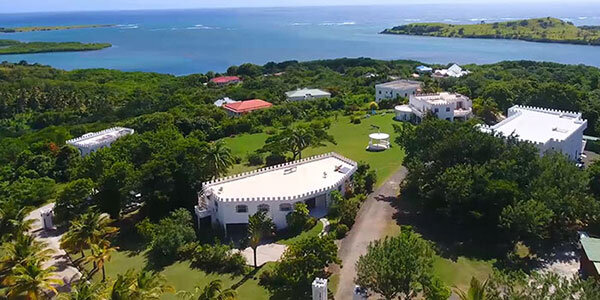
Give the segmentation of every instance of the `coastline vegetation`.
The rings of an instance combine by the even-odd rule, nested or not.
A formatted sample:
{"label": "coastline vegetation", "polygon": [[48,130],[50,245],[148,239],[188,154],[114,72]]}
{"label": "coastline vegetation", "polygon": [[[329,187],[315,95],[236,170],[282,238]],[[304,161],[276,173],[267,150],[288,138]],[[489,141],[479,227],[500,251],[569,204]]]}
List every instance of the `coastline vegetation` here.
{"label": "coastline vegetation", "polygon": [[[243,269],[238,256],[225,256],[235,245],[207,228],[196,233],[191,210],[196,203],[199,183],[247,167],[255,168],[292,159],[294,154],[288,147],[264,147],[268,139],[301,124],[319,122],[337,142],[302,150],[303,157],[334,150],[356,161],[367,162],[378,175],[370,180],[377,187],[404,162],[410,172],[404,187],[413,190],[392,203],[401,211],[393,225],[410,225],[438,248],[434,257],[428,256],[424,279],[433,271],[440,280],[426,286],[432,291],[453,285],[466,289],[472,275],[484,282],[494,266],[525,269],[547,252],[546,242],[565,241],[577,228],[592,231],[598,226],[600,163],[582,171],[557,158],[538,159],[526,145],[504,143],[474,130],[471,124],[429,120],[416,128],[399,126],[388,110],[406,99],[381,101],[376,115],[368,116],[376,85],[392,76],[408,78],[421,61],[384,61],[362,58],[296,62],[268,63],[262,66],[247,64],[230,68],[226,74],[243,77],[241,84],[219,87],[208,82],[220,73],[177,75],[97,69],[65,71],[37,64],[0,62],[0,229],[3,250],[20,241],[25,223],[20,222],[30,209],[56,199],[57,225],[71,232],[69,256],[84,263],[85,273],[91,273],[90,284],[109,284],[114,292],[121,285],[127,292],[136,287],[131,278],[151,276],[138,271],[150,268],[165,292],[167,286],[190,292],[217,279],[238,293],[240,299],[265,299],[309,287],[314,276],[324,276],[324,266],[336,260],[334,243],[317,240],[320,223],[295,237],[280,241],[291,247],[283,262],[268,263],[254,272]],[[517,104],[581,112],[588,122],[587,135],[600,135],[600,68],[529,61],[512,61],[492,64],[466,66],[472,73],[460,78],[420,78],[428,89],[461,93],[473,99],[474,112],[480,122],[494,123],[498,114]],[[134,128],[136,133],[83,158],[65,140],[116,125]],[[273,103],[273,107],[232,119],[212,102],[225,96],[238,100],[261,98]],[[108,213],[114,221],[107,225],[120,229],[90,244],[80,224],[94,224],[98,213]],[[386,152],[374,153],[364,151],[373,124],[399,142]],[[287,103],[284,92],[302,87],[322,88],[331,92],[333,98]],[[339,203],[335,235],[343,237],[358,206],[354,197]],[[11,261],[1,261],[0,275],[13,279]],[[312,249],[318,249],[319,263],[303,259]],[[531,254],[515,255],[516,245],[525,245]],[[227,164],[215,164],[215,157],[226,158]],[[130,211],[131,204],[144,203],[138,210]],[[489,239],[500,245],[490,252]],[[166,293],[162,299],[173,299],[176,294]],[[448,65],[431,65],[440,69]]]}
{"label": "coastline vegetation", "polygon": [[34,31],[45,31],[64,30],[79,29],[94,28],[98,28],[111,27],[115,25],[109,24],[88,24],[86,25],[75,25],[53,26],[36,26],[18,27],[10,28],[4,27],[0,27],[0,32],[3,33],[29,32]]}
{"label": "coastline vegetation", "polygon": [[577,44],[594,45],[600,45],[600,28],[597,26],[585,26],[577,27],[573,23],[554,18],[548,17],[542,18],[519,20],[504,22],[458,25],[442,23],[415,23],[404,25],[394,27],[390,29],[385,29],[381,34],[417,35],[424,36],[463,38],[515,39],[536,42]]}
{"label": "coastline vegetation", "polygon": [[109,43],[92,43],[70,42],[23,42],[12,40],[0,40],[0,55],[15,54],[43,53],[56,52],[85,51],[90,51],[103,49],[113,46]]}

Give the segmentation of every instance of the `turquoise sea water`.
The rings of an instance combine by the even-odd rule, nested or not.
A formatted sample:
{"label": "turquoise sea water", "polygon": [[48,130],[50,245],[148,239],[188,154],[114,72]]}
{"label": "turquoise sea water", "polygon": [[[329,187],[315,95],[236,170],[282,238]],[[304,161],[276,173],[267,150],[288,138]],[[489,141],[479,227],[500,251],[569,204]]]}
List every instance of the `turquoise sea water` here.
{"label": "turquoise sea water", "polygon": [[0,55],[0,60],[35,62],[65,69],[90,68],[106,68],[180,74],[226,70],[227,66],[249,62],[261,64],[269,61],[300,60],[346,57],[369,57],[383,59],[411,59],[434,63],[489,63],[505,60],[534,60],[600,66],[600,46],[590,46],[536,43],[507,40],[461,39],[381,35],[377,32],[394,25],[416,22],[430,22],[471,23],[501,21],[523,18],[553,16],[572,21],[577,25],[587,24],[600,25],[600,4],[588,4],[504,5],[410,5],[388,6],[221,9],[48,13],[26,14],[0,14],[0,27],[83,24],[117,24],[117,27],[8,34],[0,34],[0,38],[15,39],[26,41],[58,41],[111,42],[113,47],[99,51],[18,55]]}

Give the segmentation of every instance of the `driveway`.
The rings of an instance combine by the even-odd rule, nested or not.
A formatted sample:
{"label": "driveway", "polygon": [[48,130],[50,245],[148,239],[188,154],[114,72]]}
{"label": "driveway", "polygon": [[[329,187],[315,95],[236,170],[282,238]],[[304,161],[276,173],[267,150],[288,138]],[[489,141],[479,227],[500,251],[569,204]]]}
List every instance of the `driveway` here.
{"label": "driveway", "polygon": [[354,279],[356,275],[355,268],[355,264],[360,256],[366,253],[366,250],[369,243],[382,237],[391,223],[395,222],[393,216],[396,210],[391,206],[390,201],[398,196],[400,183],[405,177],[407,173],[406,168],[402,167],[388,178],[386,182],[368,197],[362,206],[358,214],[356,221],[348,235],[341,241],[338,253],[343,265],[339,272],[340,276],[338,288],[335,295],[335,299],[352,299],[354,287]]}
{"label": "driveway", "polygon": [[60,279],[64,281],[64,286],[56,288],[62,292],[70,290],[70,285],[81,277],[81,273],[71,263],[65,251],[60,248],[60,240],[63,233],[56,230],[45,230],[42,228],[41,215],[41,211],[54,207],[54,203],[50,203],[32,211],[25,219],[33,219],[34,221],[30,233],[40,241],[47,243],[49,248],[55,251],[51,259],[44,264],[44,267],[52,266],[56,267],[56,278]]}

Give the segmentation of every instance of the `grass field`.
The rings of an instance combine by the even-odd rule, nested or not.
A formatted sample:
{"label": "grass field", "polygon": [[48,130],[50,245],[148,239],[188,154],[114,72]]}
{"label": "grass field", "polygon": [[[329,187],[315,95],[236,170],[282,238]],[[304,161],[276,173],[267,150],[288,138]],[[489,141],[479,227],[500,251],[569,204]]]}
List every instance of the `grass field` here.
{"label": "grass field", "polygon": [[[252,277],[246,279],[242,276],[233,276],[230,274],[219,274],[213,273],[209,274],[198,269],[191,268],[188,261],[180,261],[166,267],[159,272],[165,276],[168,282],[178,291],[184,290],[193,292],[197,285],[204,286],[214,279],[220,279],[225,287],[230,287],[243,281],[243,283],[236,289],[238,293],[238,299],[261,300],[269,299],[270,295],[268,291],[262,287],[258,285],[258,277],[263,270],[270,268],[270,264],[265,265]],[[141,270],[147,265],[146,250],[138,253],[129,251],[118,251],[112,255],[111,261],[106,263],[106,277],[114,280],[118,274],[123,274],[130,269]],[[166,294],[161,298],[166,300],[179,299],[175,294]],[[101,280],[101,272],[97,272],[94,276],[94,280]],[[91,269],[91,264],[87,264],[86,268]],[[78,254],[72,258],[79,258]]]}
{"label": "grass field", "polygon": [[[376,115],[362,120],[361,124],[351,124],[349,117],[340,117],[337,121],[333,121],[332,125],[328,132],[335,137],[337,145],[327,143],[326,147],[310,148],[305,150],[302,154],[305,157],[334,151],[356,161],[363,161],[369,163],[373,169],[377,171],[377,185],[381,184],[396,170],[401,166],[404,158],[404,151],[393,142],[396,136],[392,126],[396,121],[393,120],[393,114],[388,113],[381,115]],[[268,135],[264,133],[244,135],[223,139],[231,149],[233,153],[245,159],[247,154],[255,151],[263,146]],[[372,124],[380,127],[381,132],[391,134],[392,148],[382,152],[370,152],[365,150],[369,140],[368,135],[377,131],[371,128]],[[229,173],[233,174],[258,168],[256,167],[248,166],[243,163],[234,166]]]}

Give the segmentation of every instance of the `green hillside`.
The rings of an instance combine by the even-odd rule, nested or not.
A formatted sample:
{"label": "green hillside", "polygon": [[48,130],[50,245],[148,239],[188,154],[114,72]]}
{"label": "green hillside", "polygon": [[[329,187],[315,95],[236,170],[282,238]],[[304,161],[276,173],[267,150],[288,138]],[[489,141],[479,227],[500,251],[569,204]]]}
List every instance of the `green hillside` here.
{"label": "green hillside", "polygon": [[441,23],[415,23],[404,25],[394,27],[390,29],[386,29],[380,33],[387,34],[396,34],[430,36],[441,37],[474,38],[515,39],[538,42],[548,42],[577,44],[600,45],[600,27],[596,26],[586,26],[578,27],[570,22],[566,22],[559,19],[547,17],[543,18],[502,22],[464,25],[456,25]]}
{"label": "green hillside", "polygon": [[37,53],[58,52],[81,51],[89,51],[98,50],[111,47],[111,43],[91,43],[69,42],[21,42],[13,40],[0,40],[0,55],[7,54],[20,54]]}

